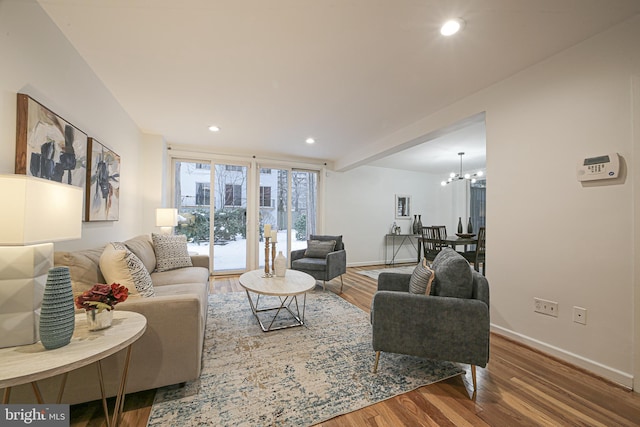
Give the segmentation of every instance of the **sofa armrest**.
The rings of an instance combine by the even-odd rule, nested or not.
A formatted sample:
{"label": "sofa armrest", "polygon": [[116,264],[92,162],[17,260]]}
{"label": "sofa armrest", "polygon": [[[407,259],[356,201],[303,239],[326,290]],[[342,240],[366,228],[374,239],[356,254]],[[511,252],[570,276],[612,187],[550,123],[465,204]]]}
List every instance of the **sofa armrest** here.
{"label": "sofa armrest", "polygon": [[379,291],[374,296],[372,304],[373,344],[374,350],[406,354],[427,358],[472,364],[485,367],[489,356],[489,307],[481,300],[419,295],[401,292]]}
{"label": "sofa armrest", "polygon": [[194,267],[203,267],[209,269],[209,256],[207,255],[191,255],[191,260]]}
{"label": "sofa armrest", "polygon": [[[144,315],[147,319],[147,329],[141,338],[134,344],[132,354],[132,362],[136,367],[136,371],[130,373],[130,384],[140,382],[153,385],[153,379],[162,373],[164,385],[182,382],[187,378],[196,379],[200,375],[203,341],[202,306],[199,297],[194,294],[177,294],[143,298],[133,298],[117,306],[116,310],[131,311]],[[166,379],[175,375],[176,380]]]}
{"label": "sofa armrest", "polygon": [[384,272],[379,275],[378,280],[378,291],[389,291],[408,292],[409,290],[410,279],[412,275],[410,274]]}

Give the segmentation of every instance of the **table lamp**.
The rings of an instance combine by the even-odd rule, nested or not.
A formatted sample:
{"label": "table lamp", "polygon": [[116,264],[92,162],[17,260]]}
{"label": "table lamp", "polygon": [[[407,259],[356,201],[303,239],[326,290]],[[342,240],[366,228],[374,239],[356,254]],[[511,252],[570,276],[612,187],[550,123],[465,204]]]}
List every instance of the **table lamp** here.
{"label": "table lamp", "polygon": [[0,193],[6,206],[0,210],[0,347],[5,347],[31,344],[38,341],[38,323],[44,290],[49,270],[53,265],[54,242],[81,238],[82,228],[83,188],[23,175],[0,175]]}
{"label": "table lamp", "polygon": [[173,234],[173,229],[178,223],[178,214],[177,209],[173,208],[156,208],[156,226],[161,227],[161,234]]}

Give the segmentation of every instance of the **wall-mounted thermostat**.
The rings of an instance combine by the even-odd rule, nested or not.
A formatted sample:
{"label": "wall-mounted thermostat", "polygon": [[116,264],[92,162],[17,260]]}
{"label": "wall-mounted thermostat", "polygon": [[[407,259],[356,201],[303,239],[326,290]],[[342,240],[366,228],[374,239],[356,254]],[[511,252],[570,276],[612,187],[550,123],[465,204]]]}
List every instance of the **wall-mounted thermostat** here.
{"label": "wall-mounted thermostat", "polygon": [[617,178],[620,171],[620,156],[616,153],[611,153],[605,155],[583,159],[578,162],[576,170],[578,181],[587,181],[609,179]]}

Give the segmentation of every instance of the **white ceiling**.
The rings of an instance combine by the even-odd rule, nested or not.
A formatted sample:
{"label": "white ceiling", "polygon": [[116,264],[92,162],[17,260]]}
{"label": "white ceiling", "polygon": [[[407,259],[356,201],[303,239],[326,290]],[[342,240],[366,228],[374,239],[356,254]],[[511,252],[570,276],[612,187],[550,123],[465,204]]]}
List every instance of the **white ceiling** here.
{"label": "white ceiling", "polygon": [[[163,135],[169,143],[204,146],[213,151],[288,156],[333,161],[354,152],[440,109],[606,29],[640,12],[639,0],[179,0],[37,0],[143,132]],[[453,158],[444,169],[458,168],[457,151],[472,152],[479,148],[456,139],[448,146],[433,140],[425,146],[437,149],[436,154],[409,152],[412,163],[422,159],[436,172],[437,159]],[[466,22],[465,30],[450,39],[438,35],[439,25],[448,17],[462,17]],[[378,166],[407,165],[396,153],[387,163],[375,162]],[[468,130],[457,133],[474,144],[481,144]],[[206,129],[216,123],[223,131],[214,134]],[[313,145],[304,144],[309,135],[318,141]]]}

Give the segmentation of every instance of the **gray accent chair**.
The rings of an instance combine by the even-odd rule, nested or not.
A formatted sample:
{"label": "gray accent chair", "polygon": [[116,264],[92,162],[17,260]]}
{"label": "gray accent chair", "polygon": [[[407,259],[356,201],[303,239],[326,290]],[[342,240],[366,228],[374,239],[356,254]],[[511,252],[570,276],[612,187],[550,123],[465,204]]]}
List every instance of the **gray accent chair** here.
{"label": "gray accent chair", "polygon": [[342,274],[346,273],[346,253],[342,239],[342,236],[320,235],[310,235],[309,240],[329,241],[336,240],[334,251],[329,253],[325,258],[317,258],[305,257],[306,249],[296,250],[291,252],[291,269],[302,271],[323,282],[323,289],[325,289],[325,282],[334,278],[340,276],[341,284],[340,293],[342,293],[343,287],[343,283]]}
{"label": "gray accent chair", "polygon": [[[372,344],[376,355],[373,372],[376,372],[381,352],[398,353],[431,359],[470,364],[475,395],[477,387],[476,376],[476,366],[486,367],[489,357],[490,320],[489,315],[489,287],[486,278],[466,264],[472,273],[472,289],[470,298],[414,294],[409,292],[411,274],[381,273],[378,280],[378,289],[373,298],[371,309],[371,320],[373,328]],[[438,270],[435,264],[434,293],[438,294]]]}

